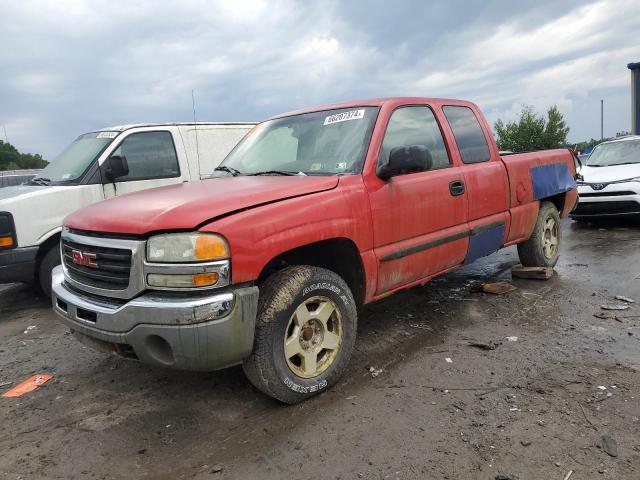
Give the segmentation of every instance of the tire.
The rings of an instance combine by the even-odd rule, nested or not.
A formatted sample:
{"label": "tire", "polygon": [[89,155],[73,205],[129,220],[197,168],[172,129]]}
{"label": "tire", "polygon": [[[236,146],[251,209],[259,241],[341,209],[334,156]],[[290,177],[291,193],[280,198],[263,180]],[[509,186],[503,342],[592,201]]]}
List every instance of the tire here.
{"label": "tire", "polygon": [[60,252],[57,245],[50,248],[41,259],[38,270],[38,283],[42,291],[47,297],[51,298],[51,284],[52,270],[61,263]]}
{"label": "tire", "polygon": [[541,202],[535,226],[532,234],[528,240],[517,245],[519,258],[523,266],[528,267],[553,267],[557,263],[559,256],[559,250],[561,243],[560,216],[555,206],[549,202]]}
{"label": "tire", "polygon": [[355,342],[357,331],[357,315],[356,306],[352,293],[342,278],[333,272],[323,268],[308,266],[292,266],[275,273],[265,281],[260,291],[253,352],[243,363],[244,373],[254,386],[266,394],[284,403],[295,404],[329,388],[337,382],[346,370]]}

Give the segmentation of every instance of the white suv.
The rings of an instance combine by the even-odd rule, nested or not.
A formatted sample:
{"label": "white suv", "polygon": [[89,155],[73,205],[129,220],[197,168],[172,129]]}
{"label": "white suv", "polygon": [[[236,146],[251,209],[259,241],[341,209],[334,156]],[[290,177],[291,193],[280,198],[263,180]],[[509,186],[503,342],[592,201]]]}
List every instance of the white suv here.
{"label": "white suv", "polygon": [[577,220],[586,220],[596,217],[621,216],[635,216],[640,217],[640,136],[636,135],[621,138],[599,144],[593,151],[579,172],[582,178],[578,183],[579,203],[575,210],[571,213],[571,217]]}

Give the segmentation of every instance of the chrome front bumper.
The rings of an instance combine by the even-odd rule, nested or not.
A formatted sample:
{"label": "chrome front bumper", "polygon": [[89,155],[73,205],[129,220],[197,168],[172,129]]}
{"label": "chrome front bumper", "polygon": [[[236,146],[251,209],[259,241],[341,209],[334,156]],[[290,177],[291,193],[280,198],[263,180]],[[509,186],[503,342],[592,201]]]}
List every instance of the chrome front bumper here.
{"label": "chrome front bumper", "polygon": [[258,296],[258,287],[246,287],[202,296],[172,297],[155,292],[145,293],[131,300],[114,300],[81,293],[65,283],[62,267],[58,266],[52,273],[52,293],[53,309],[79,340],[98,350],[108,351],[146,363],[187,370],[215,370],[239,363],[252,352]]}

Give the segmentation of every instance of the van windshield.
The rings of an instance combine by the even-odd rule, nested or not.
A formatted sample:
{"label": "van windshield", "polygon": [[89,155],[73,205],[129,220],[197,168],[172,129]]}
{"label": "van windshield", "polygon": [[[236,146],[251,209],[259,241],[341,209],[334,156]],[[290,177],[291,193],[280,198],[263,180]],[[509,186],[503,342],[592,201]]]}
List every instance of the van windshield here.
{"label": "van windshield", "polygon": [[80,178],[90,165],[106,148],[120,132],[105,131],[82,134],[73,142],[33,179],[28,183],[45,184],[68,183],[74,183]]}
{"label": "van windshield", "polygon": [[260,124],[248,133],[216,170],[227,174],[240,175],[282,174],[331,175],[360,172],[378,111],[378,107],[352,107],[344,109],[329,110],[296,115],[270,120]]}

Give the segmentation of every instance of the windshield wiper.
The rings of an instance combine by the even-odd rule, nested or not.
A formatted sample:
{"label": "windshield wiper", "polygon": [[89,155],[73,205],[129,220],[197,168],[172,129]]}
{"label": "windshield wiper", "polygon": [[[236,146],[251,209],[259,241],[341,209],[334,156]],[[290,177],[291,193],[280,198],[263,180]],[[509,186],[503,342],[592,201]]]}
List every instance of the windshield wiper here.
{"label": "windshield wiper", "polygon": [[293,176],[297,176],[301,174],[306,175],[301,172],[296,172],[277,170],[267,170],[269,171],[264,171],[253,173],[248,175],[252,176],[267,175],[274,175]]}
{"label": "windshield wiper", "polygon": [[228,166],[223,165],[215,168],[214,171],[223,171],[228,173],[232,175],[233,176],[237,176],[242,175],[242,172],[232,167],[228,167]]}
{"label": "windshield wiper", "polygon": [[50,186],[51,184],[51,180],[47,178],[41,177],[34,177],[28,181],[29,184],[33,184],[43,186]]}

